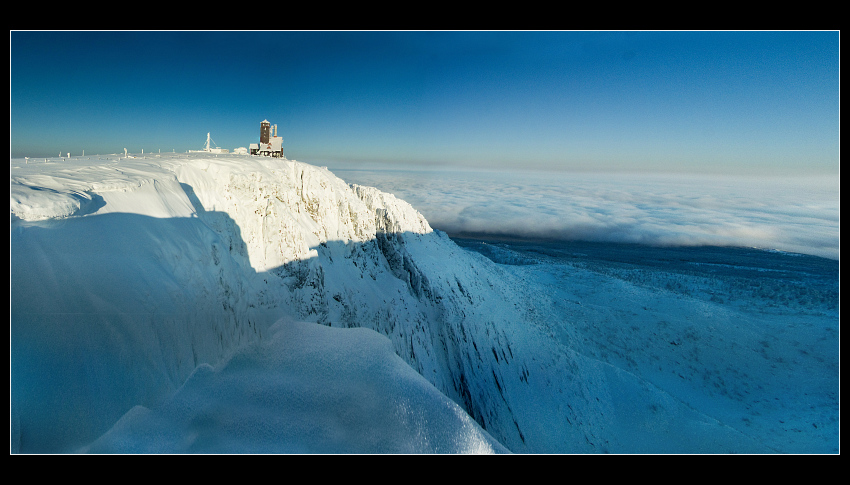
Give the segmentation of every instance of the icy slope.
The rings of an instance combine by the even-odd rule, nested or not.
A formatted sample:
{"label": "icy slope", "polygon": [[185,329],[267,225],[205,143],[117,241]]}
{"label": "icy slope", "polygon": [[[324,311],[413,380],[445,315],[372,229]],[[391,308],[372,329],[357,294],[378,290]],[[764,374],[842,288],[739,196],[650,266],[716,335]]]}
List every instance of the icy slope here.
{"label": "icy slope", "polygon": [[[514,452],[630,452],[637,441],[646,449],[663,449],[674,434],[684,452],[758,452],[771,450],[751,438],[690,407],[640,377],[601,360],[556,335],[549,296],[540,293],[541,286],[457,246],[405,202],[372,188],[346,184],[325,169],[293,161],[242,156],[211,157],[181,155],[130,159],[76,159],[38,164],[11,164],[11,324],[12,450],[26,452],[68,451],[91,443],[137,405],[180,421],[193,414],[169,415],[169,405],[222,384],[188,384],[172,397],[189,376],[222,363],[236,351],[273,337],[269,327],[282,317],[337,327],[363,327],[387,336],[395,353],[442,393],[463,408],[491,436]],[[161,426],[133,410],[109,435],[117,437],[126,426]],[[627,429],[624,424],[656,419],[661,415],[666,425]],[[132,449],[172,449],[168,443],[147,443]],[[258,362],[249,379],[261,382],[262,366]],[[226,382],[232,363],[220,371]],[[635,400],[654,404],[635,408]],[[269,369],[272,380],[281,369]],[[223,394],[222,409],[230,407]],[[105,436],[100,444],[116,442]]]}
{"label": "icy slope", "polygon": [[367,329],[334,329],[314,324],[281,320],[272,328],[268,339],[243,348],[216,368],[205,364],[198,367],[176,394],[154,411],[137,405],[108,432],[82,451],[90,453],[471,453],[503,453],[508,451],[486,433],[456,404],[448,399],[402,361],[394,352],[388,340]]}

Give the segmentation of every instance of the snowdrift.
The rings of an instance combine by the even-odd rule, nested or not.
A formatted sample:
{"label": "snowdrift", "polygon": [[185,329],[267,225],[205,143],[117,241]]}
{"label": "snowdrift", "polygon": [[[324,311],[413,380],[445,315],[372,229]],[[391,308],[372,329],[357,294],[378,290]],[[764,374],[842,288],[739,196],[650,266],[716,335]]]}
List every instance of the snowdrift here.
{"label": "snowdrift", "polygon": [[506,449],[486,433],[458,405],[447,398],[399,358],[386,338],[369,329],[336,329],[309,323],[282,320],[271,327],[269,339],[244,347],[215,368],[207,364],[199,365],[179,390],[154,411],[141,406],[134,407],[106,433],[80,452],[97,453],[507,453]]}

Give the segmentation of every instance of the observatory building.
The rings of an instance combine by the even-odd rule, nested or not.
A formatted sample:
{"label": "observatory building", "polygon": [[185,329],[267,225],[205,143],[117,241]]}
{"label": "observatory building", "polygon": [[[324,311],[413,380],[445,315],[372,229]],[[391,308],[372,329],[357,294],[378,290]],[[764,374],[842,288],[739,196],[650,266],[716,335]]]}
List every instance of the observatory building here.
{"label": "observatory building", "polygon": [[282,146],[283,139],[277,136],[277,125],[272,126],[266,119],[261,122],[260,137],[260,142],[250,144],[249,151],[251,155],[255,155],[277,157],[284,157]]}

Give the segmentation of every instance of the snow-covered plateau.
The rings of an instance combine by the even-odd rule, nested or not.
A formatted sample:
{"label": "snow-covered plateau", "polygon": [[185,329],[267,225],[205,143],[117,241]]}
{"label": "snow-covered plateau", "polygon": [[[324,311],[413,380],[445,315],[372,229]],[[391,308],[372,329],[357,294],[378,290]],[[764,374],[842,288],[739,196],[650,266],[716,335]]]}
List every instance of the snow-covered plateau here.
{"label": "snow-covered plateau", "polygon": [[838,261],[812,259],[827,268],[797,281],[809,268],[758,265],[747,255],[649,261],[640,248],[612,246],[606,252],[627,251],[617,262],[592,254],[599,246],[566,250],[560,245],[453,240],[436,229],[409,204],[375,188],[347,183],[326,169],[287,159],[195,153],[10,160],[10,450],[17,453],[838,453]]}

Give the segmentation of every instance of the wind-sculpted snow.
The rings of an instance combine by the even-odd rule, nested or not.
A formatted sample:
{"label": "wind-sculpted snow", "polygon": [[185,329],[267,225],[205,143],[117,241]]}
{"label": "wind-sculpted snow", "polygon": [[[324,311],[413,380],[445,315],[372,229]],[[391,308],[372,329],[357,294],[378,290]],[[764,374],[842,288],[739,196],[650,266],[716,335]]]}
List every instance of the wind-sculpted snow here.
{"label": "wind-sculpted snow", "polygon": [[[375,188],[348,184],[325,169],[286,159],[173,155],[143,159],[113,158],[13,165],[11,180],[11,358],[12,450],[18,452],[108,451],[127,452],[424,452],[512,451],[517,452],[770,452],[776,450],[668,392],[644,376],[599,354],[578,331],[586,322],[567,323],[546,279],[538,281],[455,244],[407,203]],[[304,354],[285,364],[275,352],[296,352],[280,331],[281,319],[337,327],[337,333],[320,335],[302,328],[300,339],[320,338],[333,347],[347,340],[345,329],[359,327],[382,334],[396,355],[427,381],[433,391],[406,374],[382,352],[368,356],[353,349],[335,350],[348,358],[317,357],[314,365],[341,369],[337,379],[325,381],[334,371],[305,370],[303,382],[287,381],[310,361]],[[322,428],[333,413],[349,413],[342,427],[354,437],[363,437],[364,408],[354,406],[359,391],[348,389],[334,402],[324,385],[339,385],[341,376],[388,390],[370,421],[375,433],[363,447],[359,438],[334,439],[302,433]],[[240,384],[255,414],[230,419]],[[376,358],[394,371],[372,379],[359,359]],[[500,261],[527,264],[534,259],[500,250]],[[421,396],[401,414],[389,404],[402,398]],[[301,412],[308,401],[335,408],[323,413]],[[350,346],[373,345],[377,336],[360,339],[351,334]],[[437,394],[442,394],[460,407],[449,412]],[[211,395],[222,398],[212,408],[202,407]],[[238,386],[241,366],[251,367]],[[315,392],[311,399],[290,394]],[[268,433],[248,432],[263,425]],[[437,419],[443,411],[456,417]]]}
{"label": "wind-sculpted snow", "polygon": [[386,338],[368,329],[334,329],[310,323],[281,320],[271,328],[269,338],[242,348],[215,368],[206,364],[198,367],[179,390],[154,411],[139,405],[126,414],[110,431],[82,450],[91,453],[426,453],[506,453],[506,449],[486,433],[461,408],[438,391],[397,356]]}

